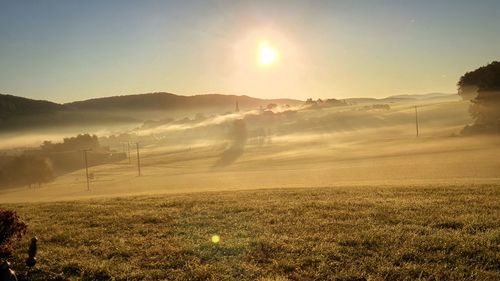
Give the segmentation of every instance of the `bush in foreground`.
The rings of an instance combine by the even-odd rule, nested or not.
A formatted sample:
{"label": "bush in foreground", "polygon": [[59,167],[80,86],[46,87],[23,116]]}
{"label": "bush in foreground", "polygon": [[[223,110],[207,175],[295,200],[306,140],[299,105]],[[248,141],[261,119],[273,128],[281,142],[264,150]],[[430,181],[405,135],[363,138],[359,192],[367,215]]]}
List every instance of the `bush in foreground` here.
{"label": "bush in foreground", "polygon": [[13,211],[0,208],[0,258],[5,258],[10,257],[13,251],[15,243],[22,238],[22,236],[26,233],[27,225],[22,221],[20,219],[17,214]]}

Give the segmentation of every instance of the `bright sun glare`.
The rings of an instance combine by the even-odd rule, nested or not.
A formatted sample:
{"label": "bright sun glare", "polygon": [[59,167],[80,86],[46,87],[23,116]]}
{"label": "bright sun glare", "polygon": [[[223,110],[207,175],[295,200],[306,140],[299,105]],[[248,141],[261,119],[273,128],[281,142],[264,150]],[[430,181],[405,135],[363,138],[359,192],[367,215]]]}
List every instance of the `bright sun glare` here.
{"label": "bright sun glare", "polygon": [[259,62],[262,65],[270,65],[274,63],[277,60],[278,56],[277,52],[268,44],[264,42],[260,44],[258,52],[258,56]]}

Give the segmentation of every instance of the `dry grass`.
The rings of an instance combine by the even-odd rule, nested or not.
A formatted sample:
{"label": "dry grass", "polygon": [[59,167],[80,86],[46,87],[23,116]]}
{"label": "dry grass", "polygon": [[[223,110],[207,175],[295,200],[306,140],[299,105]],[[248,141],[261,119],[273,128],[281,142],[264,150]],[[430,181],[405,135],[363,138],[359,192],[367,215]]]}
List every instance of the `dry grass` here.
{"label": "dry grass", "polygon": [[[500,187],[496,185],[477,186],[419,187],[382,187],[282,189],[171,195],[102,199],[54,203],[12,204],[5,206],[16,210],[29,224],[31,233],[39,236],[39,268],[31,274],[33,280],[309,280],[500,280]],[[24,246],[16,255],[15,265],[22,278],[25,273],[22,263],[26,255]],[[217,244],[210,242],[213,234],[220,235],[221,239]],[[27,245],[27,236],[22,245]]]}

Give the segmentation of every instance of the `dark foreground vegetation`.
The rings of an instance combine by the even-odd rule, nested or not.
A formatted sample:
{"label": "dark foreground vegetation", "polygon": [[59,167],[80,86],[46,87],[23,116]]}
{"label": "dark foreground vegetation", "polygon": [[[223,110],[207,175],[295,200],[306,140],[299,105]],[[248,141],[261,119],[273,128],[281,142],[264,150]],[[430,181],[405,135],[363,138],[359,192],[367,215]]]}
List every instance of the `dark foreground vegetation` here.
{"label": "dark foreground vegetation", "polygon": [[[29,231],[18,246],[13,263],[22,281],[26,273],[24,263],[29,238],[36,233],[39,239],[38,268],[32,272],[30,280],[414,280],[500,280],[500,186],[484,185],[483,186],[418,188],[409,186],[397,188],[379,187],[268,190],[104,199],[86,201],[8,205],[3,207],[16,210],[29,226]],[[212,235],[220,235],[220,243],[211,242]]]}

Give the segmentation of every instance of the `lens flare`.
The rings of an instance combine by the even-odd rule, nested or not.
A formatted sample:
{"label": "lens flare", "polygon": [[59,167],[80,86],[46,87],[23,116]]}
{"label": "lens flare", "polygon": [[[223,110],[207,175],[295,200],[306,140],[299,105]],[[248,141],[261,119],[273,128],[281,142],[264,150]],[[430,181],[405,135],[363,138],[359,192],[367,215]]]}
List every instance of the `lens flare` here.
{"label": "lens flare", "polygon": [[220,236],[218,235],[214,235],[211,237],[211,241],[214,243],[219,243],[220,241]]}

